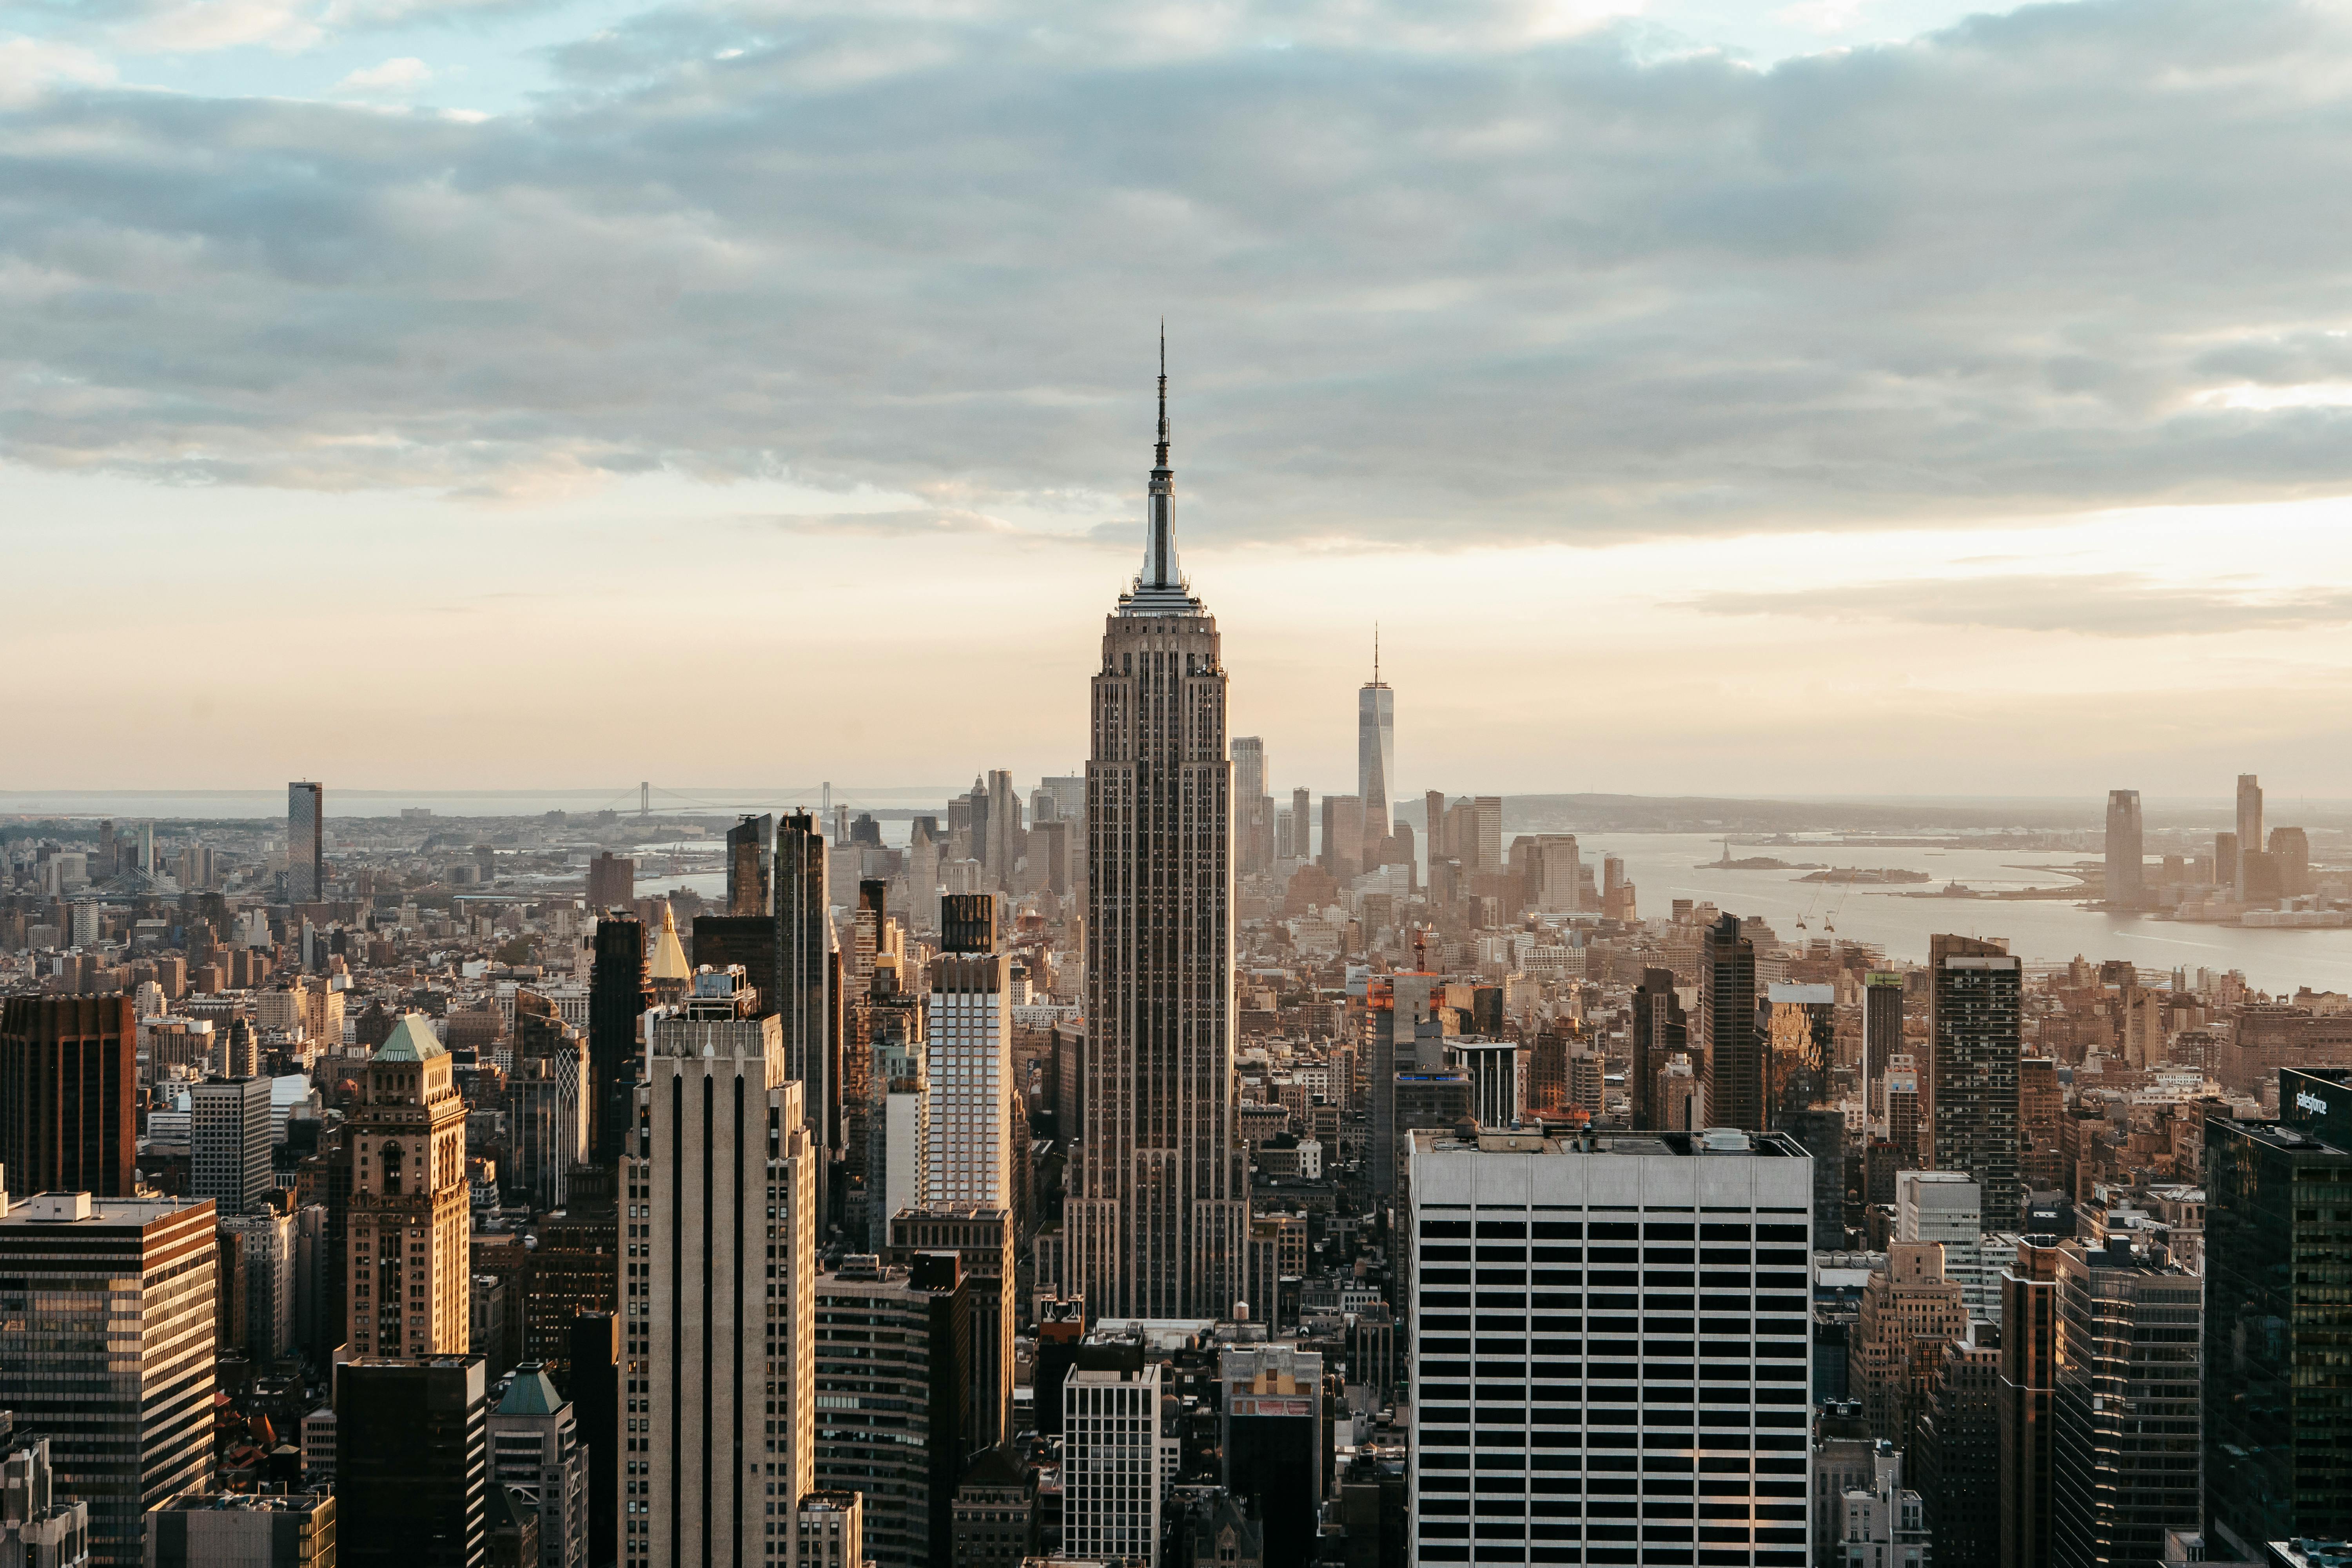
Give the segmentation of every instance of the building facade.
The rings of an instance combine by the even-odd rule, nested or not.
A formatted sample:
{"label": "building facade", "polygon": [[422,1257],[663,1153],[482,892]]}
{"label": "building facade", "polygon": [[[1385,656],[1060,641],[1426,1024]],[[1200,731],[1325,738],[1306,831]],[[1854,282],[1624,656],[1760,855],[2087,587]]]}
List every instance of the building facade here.
{"label": "building facade", "polygon": [[[2209,1525],[2244,1557],[2257,1556],[2266,1542],[2294,1538],[2352,1539],[2352,1151],[2290,1124],[2241,1121],[2216,1116],[2204,1122],[2206,1371],[2203,1405],[2206,1504]],[[2325,1108],[2345,1091],[2329,1084],[2299,1091]],[[2295,1089],[2283,1086],[2282,1100],[2291,1102]]]}
{"label": "building facade", "polygon": [[190,1196],[213,1201],[223,1216],[245,1215],[273,1189],[271,1079],[262,1075],[232,1079],[210,1078],[190,1089]]}
{"label": "building facade", "polygon": [[2051,1563],[2061,1568],[2163,1560],[2167,1531],[2199,1532],[2205,1501],[2200,1481],[2202,1280],[2178,1267],[2134,1250],[2119,1237],[2101,1249],[2068,1243],[2057,1261],[2052,1450]]}
{"label": "building facade", "polygon": [[136,1193],[138,1064],[137,1021],[131,997],[120,995],[14,995],[0,1001],[0,1171],[18,1192],[88,1192],[100,1198],[130,1198]]}
{"label": "building facade", "polygon": [[1784,1134],[1589,1133],[1579,1139],[1486,1134],[1473,1141],[1425,1131],[1412,1137],[1412,1317],[1418,1337],[1409,1460],[1412,1562],[1424,1564],[1574,1560],[1802,1568],[1809,1556],[1810,1159]]}
{"label": "building facade", "polygon": [[742,972],[704,970],[684,999],[651,1018],[639,1154],[623,1173],[641,1237],[625,1304],[630,1315],[623,1456],[624,1563],[665,1568],[741,1568],[791,1561],[796,1502],[812,1489],[813,1327],[817,1152],[806,1123],[802,1084],[789,1080],[780,1017],[749,1016],[754,996]]}
{"label": "building facade", "polygon": [[100,1568],[130,1568],[142,1562],[145,1513],[175,1495],[209,1486],[212,1476],[217,1274],[216,1215],[212,1204],[146,1199],[94,1199],[88,1194],[46,1193],[17,1203],[0,1217],[0,1405],[23,1429],[48,1439],[58,1490],[89,1505],[90,1562]]}
{"label": "building facade", "polygon": [[314,782],[295,782],[289,784],[287,886],[289,902],[298,903],[314,901],[324,896],[323,833],[323,786]]}
{"label": "building facade", "polygon": [[490,1530],[487,1367],[478,1355],[459,1354],[415,1359],[357,1357],[336,1369],[336,1488],[339,1568],[477,1568],[487,1562]]}

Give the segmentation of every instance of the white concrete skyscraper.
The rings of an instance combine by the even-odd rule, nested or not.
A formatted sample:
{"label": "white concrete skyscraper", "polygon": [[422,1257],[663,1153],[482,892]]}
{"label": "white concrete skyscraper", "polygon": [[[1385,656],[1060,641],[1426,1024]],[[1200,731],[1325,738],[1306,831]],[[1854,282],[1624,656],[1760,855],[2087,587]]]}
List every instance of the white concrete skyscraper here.
{"label": "white concrete skyscraper", "polygon": [[1150,474],[1147,552],[1142,569],[1108,619],[1100,670],[1092,682],[1090,759],[1087,767],[1086,1013],[1089,1028],[1082,1146],[1075,1154],[1067,1211],[1069,1281],[1085,1293],[1090,1316],[1223,1317],[1238,1297],[1248,1194],[1238,1149],[1234,1093],[1232,773],[1227,748],[1227,684],[1216,625],[1181,577],[1172,531],[1163,348],[1157,461]]}
{"label": "white concrete skyscraper", "polygon": [[923,1205],[940,1208],[958,1202],[1003,1206],[1011,1203],[1013,1072],[1004,957],[992,953],[950,952],[932,961],[927,1005],[928,1158],[925,1163]]}
{"label": "white concrete skyscraper", "polygon": [[1380,865],[1380,847],[1393,831],[1393,692],[1380,678],[1377,631],[1375,633],[1373,679],[1359,690],[1359,796],[1362,802],[1363,849],[1359,861],[1367,871]]}
{"label": "white concrete skyscraper", "polygon": [[635,1226],[626,1302],[631,1354],[622,1468],[625,1568],[745,1568],[792,1562],[792,1536],[772,1533],[814,1485],[815,1163],[821,1152],[804,1122],[803,1084],[790,1080],[782,1019],[756,1015],[744,973],[703,968],[677,1005],[651,1015],[633,1158],[624,1163]]}

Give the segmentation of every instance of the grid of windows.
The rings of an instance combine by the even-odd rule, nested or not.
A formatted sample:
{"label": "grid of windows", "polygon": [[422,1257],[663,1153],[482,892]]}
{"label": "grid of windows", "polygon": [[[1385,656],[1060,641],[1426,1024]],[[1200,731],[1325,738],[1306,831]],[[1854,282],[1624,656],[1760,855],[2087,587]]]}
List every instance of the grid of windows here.
{"label": "grid of windows", "polygon": [[1514,1202],[1490,1203],[1487,1184],[1473,1180],[1467,1202],[1435,1202],[1422,1172],[1429,1154],[1449,1152],[1524,1167],[1533,1159],[1628,1160],[1638,1156],[1570,1152],[1542,1140],[1486,1139],[1482,1143],[1536,1143],[1544,1152],[1487,1151],[1423,1132],[1414,1137],[1412,1531],[1419,1563],[1706,1564],[1742,1568],[1803,1568],[1808,1546],[1807,1423],[1809,1405],[1809,1163],[1774,1143],[1759,1154],[1684,1153],[1646,1139],[1659,1160],[1771,1163],[1777,1177],[1747,1204],[1549,1203],[1520,1175]]}

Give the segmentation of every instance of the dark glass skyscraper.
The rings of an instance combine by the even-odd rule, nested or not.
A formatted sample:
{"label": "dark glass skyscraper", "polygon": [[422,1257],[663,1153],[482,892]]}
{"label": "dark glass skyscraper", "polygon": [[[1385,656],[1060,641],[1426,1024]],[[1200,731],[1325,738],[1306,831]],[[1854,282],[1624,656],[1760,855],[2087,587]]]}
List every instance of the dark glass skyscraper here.
{"label": "dark glass skyscraper", "polygon": [[2205,1289],[2209,1351],[2204,1384],[2204,1468],[2209,1521],[2245,1558],[2258,1557],[2265,1542],[2301,1537],[2340,1540],[2352,1536],[2352,1151],[2284,1123],[2245,1122],[2215,1116],[2205,1122]]}
{"label": "dark glass skyscraper", "polygon": [[757,917],[771,913],[772,845],[773,840],[773,816],[745,815],[727,834],[728,914],[738,917]]}
{"label": "dark glass skyscraper", "polygon": [[2203,1510],[2199,1483],[2201,1279],[2179,1267],[2132,1250],[2120,1236],[2095,1251],[2069,1242],[2057,1258],[2052,1455],[2051,1562],[2060,1568],[2100,1568],[2121,1563],[2162,1562],[2167,1531],[2197,1531]]}
{"label": "dark glass skyscraper", "polygon": [[593,1094],[591,1108],[591,1141],[594,1159],[603,1165],[616,1163],[624,1152],[632,1120],[631,1099],[639,1070],[639,1019],[653,1005],[644,925],[635,916],[608,912],[600,917],[595,931],[589,1007],[589,1044]]}
{"label": "dark glass skyscraper", "polygon": [[1633,993],[1629,1092],[1634,1130],[1662,1130],[1657,1095],[1657,1074],[1675,1055],[1689,1051],[1687,1019],[1675,991],[1673,970],[1647,967]]}
{"label": "dark glass skyscraper", "polygon": [[289,829],[287,860],[288,899],[293,902],[312,901],[323,897],[323,788],[318,783],[296,782],[289,784]]}
{"label": "dark glass skyscraper", "polygon": [[1741,935],[1738,916],[1726,913],[1706,932],[1700,957],[1700,1035],[1706,1057],[1702,1068],[1706,1126],[1760,1132],[1768,1127],[1765,1043],[1758,1024],[1754,942]]}
{"label": "dark glass skyscraper", "polygon": [[0,1003],[0,1172],[17,1192],[87,1192],[100,1197],[128,1198],[135,1194],[137,1067],[137,1024],[131,997],[115,996],[12,996]]}

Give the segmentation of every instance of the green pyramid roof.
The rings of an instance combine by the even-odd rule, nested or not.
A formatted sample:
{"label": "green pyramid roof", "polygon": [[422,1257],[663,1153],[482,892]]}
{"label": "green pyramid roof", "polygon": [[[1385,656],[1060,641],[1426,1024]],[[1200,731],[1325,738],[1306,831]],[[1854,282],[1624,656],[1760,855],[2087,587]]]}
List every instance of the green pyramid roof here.
{"label": "green pyramid roof", "polygon": [[496,1410],[498,1415],[531,1416],[551,1415],[561,1410],[564,1402],[541,1366],[520,1368]]}
{"label": "green pyramid roof", "polygon": [[403,1016],[384,1042],[369,1059],[373,1062],[421,1062],[446,1052],[432,1030],[428,1017],[420,1014],[409,1014]]}

